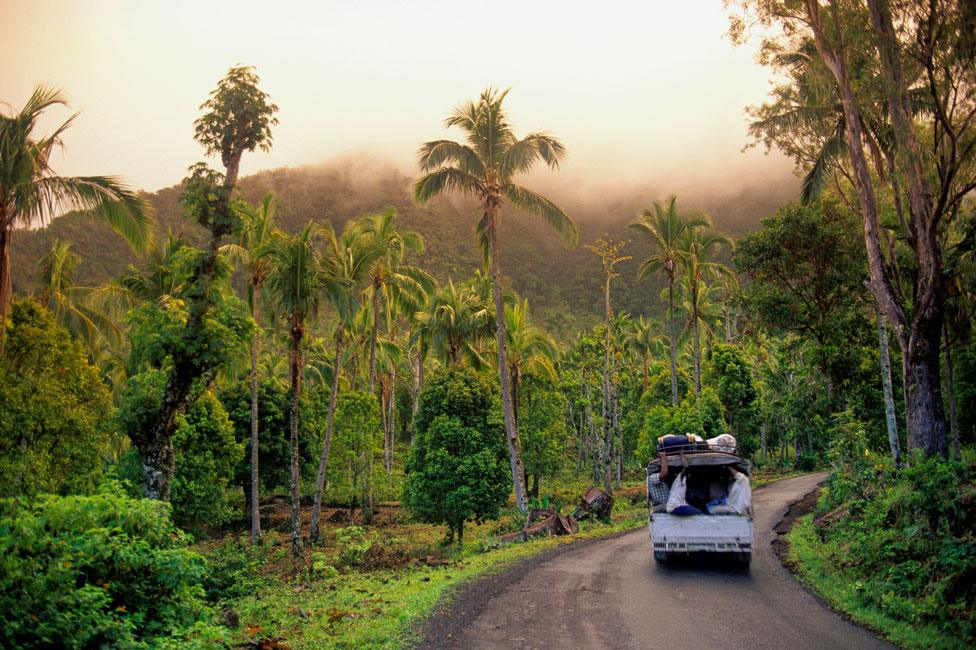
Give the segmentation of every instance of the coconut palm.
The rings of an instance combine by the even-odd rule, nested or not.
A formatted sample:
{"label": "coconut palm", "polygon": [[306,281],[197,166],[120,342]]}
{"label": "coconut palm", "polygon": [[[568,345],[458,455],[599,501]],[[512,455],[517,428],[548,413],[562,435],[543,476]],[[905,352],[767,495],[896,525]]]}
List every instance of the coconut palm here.
{"label": "coconut palm", "polygon": [[645,280],[658,273],[663,274],[667,281],[668,299],[668,333],[670,346],[670,374],[673,405],[678,405],[677,362],[677,336],[674,320],[674,284],[683,263],[681,251],[682,238],[687,230],[708,225],[707,221],[695,215],[684,217],[678,211],[676,205],[676,197],[672,195],[665,203],[654,202],[653,210],[647,209],[629,226],[645,236],[656,251],[641,262],[638,268],[638,280]]}
{"label": "coconut palm", "polygon": [[732,276],[733,272],[726,265],[710,260],[721,246],[733,247],[733,241],[728,237],[720,234],[703,232],[703,228],[711,225],[710,219],[703,216],[698,220],[706,224],[702,226],[694,225],[690,226],[684,231],[680,245],[680,252],[685,273],[684,284],[688,291],[688,303],[691,309],[690,316],[693,340],[694,382],[696,395],[701,391],[701,359],[699,319],[700,296],[706,286],[705,282],[706,278],[716,278]]}
{"label": "coconut palm", "polygon": [[299,489],[299,406],[304,368],[303,345],[308,320],[317,314],[324,295],[342,291],[345,287],[330,259],[324,256],[318,248],[322,240],[334,239],[333,232],[310,221],[301,231],[292,237],[277,232],[270,245],[267,285],[271,300],[287,319],[290,338],[289,360],[291,385],[290,422],[291,469],[290,481],[292,550],[296,560],[301,557],[302,547],[300,532]]}
{"label": "coconut palm", "polygon": [[506,331],[508,347],[508,372],[511,383],[515,418],[518,422],[518,410],[521,384],[525,376],[534,376],[556,381],[557,377],[555,366],[558,356],[558,347],[554,339],[543,330],[531,322],[528,298],[521,301],[506,305]]}
{"label": "coconut palm", "polygon": [[144,248],[152,239],[154,218],[152,207],[117,177],[105,176],[70,177],[58,176],[50,166],[50,155],[54,148],[63,145],[61,137],[78,115],[71,116],[49,135],[37,137],[33,133],[39,119],[48,108],[67,104],[64,95],[58,90],[38,86],[19,113],[0,116],[0,352],[3,347],[3,324],[11,295],[11,285],[9,249],[14,228],[42,225],[60,213],[70,209],[80,209],[104,220],[137,250]]}
{"label": "coconut palm", "polygon": [[636,355],[641,362],[642,372],[642,392],[646,392],[648,385],[649,367],[650,361],[656,352],[667,347],[667,337],[656,333],[659,323],[640,316],[629,321],[629,326],[624,329],[624,346]]}
{"label": "coconut palm", "polygon": [[397,211],[392,207],[382,213],[366,216],[355,223],[355,230],[368,239],[368,244],[381,250],[369,268],[366,290],[371,300],[373,316],[370,335],[368,387],[370,393],[375,393],[376,371],[376,346],[381,318],[381,306],[387,307],[386,321],[391,319],[391,308],[395,302],[406,303],[417,307],[425,301],[427,293],[434,285],[433,279],[424,269],[402,263],[408,252],[423,253],[423,237],[415,231],[397,229],[396,222]]}
{"label": "coconut palm", "polygon": [[447,283],[434,290],[425,308],[415,314],[415,325],[412,338],[415,343],[422,339],[424,344],[443,364],[455,366],[466,360],[474,367],[480,367],[486,364],[478,348],[481,340],[490,335],[493,328],[490,307],[479,293],[469,284],[456,285],[450,278]]}
{"label": "coconut palm", "polygon": [[509,91],[487,88],[478,99],[459,106],[445,121],[445,127],[460,127],[467,135],[467,144],[447,140],[430,141],[420,147],[418,164],[425,174],[415,184],[415,197],[422,202],[451,190],[477,196],[481,204],[482,216],[477,227],[483,250],[490,264],[495,307],[497,352],[503,407],[516,504],[519,509],[526,510],[526,499],[518,431],[514,416],[511,388],[507,375],[506,338],[499,241],[500,211],[506,199],[517,208],[540,216],[569,243],[575,246],[578,240],[577,227],[564,210],[548,199],[515,183],[516,176],[529,170],[540,160],[552,169],[557,169],[565,150],[559,139],[545,132],[530,133],[521,139],[517,138],[502,105]]}
{"label": "coconut palm", "polygon": [[259,439],[258,366],[260,331],[260,317],[259,308],[261,291],[267,279],[271,262],[271,250],[270,243],[274,234],[277,204],[274,193],[269,192],[264,197],[261,204],[256,207],[242,201],[238,205],[241,227],[238,243],[225,246],[223,250],[237,260],[246,273],[248,285],[247,299],[251,315],[258,327],[252,334],[250,354],[251,420],[251,485],[249,509],[251,522],[250,531],[250,542],[256,544],[260,536],[259,495]]}
{"label": "coconut palm", "polygon": [[[327,250],[326,255],[331,262],[334,275],[339,283],[327,296],[336,315],[332,385],[325,432],[317,477],[311,517],[310,541],[317,542],[319,534],[319,520],[332,439],[334,418],[340,386],[344,356],[344,346],[347,332],[353,332],[352,348],[355,353],[355,332],[366,328],[357,326],[357,317],[366,310],[357,309],[355,285],[368,277],[370,270],[383,251],[380,247],[373,245],[372,241],[353,225],[347,227],[339,238],[330,229],[326,238]],[[355,381],[355,372],[351,378]]]}

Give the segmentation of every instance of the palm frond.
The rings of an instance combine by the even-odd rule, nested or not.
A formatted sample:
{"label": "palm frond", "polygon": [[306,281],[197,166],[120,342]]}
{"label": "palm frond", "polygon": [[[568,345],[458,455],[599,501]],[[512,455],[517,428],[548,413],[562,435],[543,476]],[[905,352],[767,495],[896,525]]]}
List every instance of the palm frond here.
{"label": "palm frond", "polygon": [[578,246],[579,233],[575,222],[565,211],[549,199],[526,188],[510,184],[506,189],[506,194],[513,205],[521,209],[539,216],[569,245],[573,247]]}
{"label": "palm frond", "polygon": [[414,189],[414,196],[418,202],[423,203],[436,196],[446,191],[454,190],[466,193],[478,193],[482,188],[482,183],[478,178],[457,168],[445,167],[425,175],[416,181]]}

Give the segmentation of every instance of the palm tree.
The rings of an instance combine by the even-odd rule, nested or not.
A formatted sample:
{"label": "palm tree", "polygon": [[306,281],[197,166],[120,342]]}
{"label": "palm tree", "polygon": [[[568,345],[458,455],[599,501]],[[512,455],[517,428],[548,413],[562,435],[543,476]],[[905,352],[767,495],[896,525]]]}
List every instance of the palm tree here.
{"label": "palm tree", "polygon": [[328,299],[337,316],[334,335],[334,352],[332,385],[325,432],[317,477],[311,517],[310,541],[315,544],[319,535],[319,520],[332,439],[334,418],[340,386],[343,363],[343,348],[346,331],[355,330],[355,320],[361,310],[357,310],[354,285],[368,277],[369,271],[383,251],[353,225],[345,229],[340,238],[330,229],[326,231],[327,257],[330,261],[337,284],[328,294]]}
{"label": "palm tree", "polygon": [[730,277],[734,273],[725,265],[717,262],[709,261],[720,246],[733,247],[733,242],[729,237],[715,233],[706,233],[701,230],[711,225],[710,219],[703,215],[698,220],[706,225],[691,225],[684,231],[680,245],[680,254],[685,272],[685,285],[688,290],[689,305],[691,309],[690,315],[693,337],[694,382],[696,396],[701,390],[701,356],[699,322],[700,297],[706,278]]}
{"label": "palm tree", "polygon": [[11,294],[9,247],[14,228],[42,225],[58,214],[70,209],[88,211],[105,221],[139,251],[152,241],[154,218],[150,205],[116,177],[106,176],[66,177],[56,175],[49,164],[52,149],[62,145],[61,135],[73,124],[77,114],[71,116],[48,136],[34,137],[33,130],[44,111],[53,106],[67,104],[64,95],[58,90],[38,86],[19,113],[12,115],[0,115],[0,354],[3,348],[4,323]]}
{"label": "palm tree", "polygon": [[673,405],[678,405],[676,335],[674,319],[674,284],[682,263],[681,244],[684,234],[688,229],[707,226],[708,222],[696,216],[684,217],[677,212],[676,197],[672,195],[664,204],[654,201],[653,210],[647,208],[630,226],[648,238],[656,252],[643,260],[638,269],[638,280],[644,280],[656,273],[662,273],[668,281],[668,334],[670,341],[670,373]]}
{"label": "palm tree", "polygon": [[324,292],[341,290],[343,284],[329,262],[318,249],[321,238],[329,239],[331,232],[310,221],[299,233],[293,236],[276,233],[270,247],[269,259],[270,265],[267,284],[272,300],[288,320],[291,343],[289,357],[291,388],[290,421],[291,477],[290,481],[292,549],[296,561],[301,557],[302,547],[300,532],[299,489],[299,405],[304,367],[303,346],[307,321],[317,314]]}
{"label": "palm tree", "polygon": [[635,320],[631,320],[624,333],[624,346],[637,355],[642,367],[642,393],[647,391],[649,371],[649,364],[655,352],[666,347],[667,337],[654,333],[658,325],[655,321],[647,320],[642,315]]}
{"label": "palm tree", "polygon": [[434,290],[425,308],[415,313],[414,342],[422,341],[424,346],[433,352],[443,364],[456,366],[466,359],[472,366],[479,367],[485,364],[478,347],[481,340],[491,334],[493,327],[490,308],[479,294],[468,283],[457,285],[449,278],[447,283]]}
{"label": "palm tree", "polygon": [[74,271],[81,259],[70,250],[70,243],[59,240],[55,240],[50,251],[41,258],[38,265],[39,278],[41,285],[39,300],[49,308],[54,315],[74,337],[83,343],[91,361],[94,357],[100,341],[109,340],[113,343],[117,343],[121,337],[121,331],[117,323],[107,314],[92,305],[92,300],[98,292],[98,288],[80,287],[75,284]]}
{"label": "palm tree", "polygon": [[516,506],[523,511],[527,508],[518,430],[515,420],[510,384],[507,376],[506,337],[499,241],[500,211],[506,198],[516,207],[540,216],[569,243],[575,247],[578,240],[578,231],[572,219],[551,200],[514,183],[515,176],[528,171],[539,160],[556,170],[566,149],[558,139],[546,132],[534,132],[518,140],[502,106],[508,92],[488,87],[478,99],[460,106],[445,121],[446,128],[459,127],[467,133],[467,144],[446,140],[429,141],[420,147],[418,164],[425,175],[415,184],[415,196],[421,203],[450,190],[475,195],[481,201],[482,216],[478,225],[479,239],[490,264],[495,307],[498,366]]}
{"label": "palm tree", "polygon": [[223,250],[239,261],[247,274],[248,288],[247,297],[251,315],[258,327],[252,334],[250,354],[251,414],[251,487],[249,507],[251,521],[250,540],[253,545],[260,539],[259,492],[259,438],[258,365],[260,333],[260,319],[259,308],[261,291],[267,279],[271,262],[271,243],[274,233],[277,207],[274,193],[268,192],[259,207],[255,207],[242,201],[239,205],[239,214],[241,218],[241,231],[238,243],[225,246]]}
{"label": "palm tree", "polygon": [[[403,260],[408,252],[423,253],[423,237],[415,231],[397,229],[396,224],[397,211],[390,207],[383,213],[364,217],[355,224],[355,229],[362,235],[368,238],[369,244],[378,248],[380,252],[369,269],[367,291],[371,298],[373,317],[370,339],[368,385],[370,394],[375,392],[376,370],[376,346],[380,320],[381,300],[388,313],[396,299],[419,307],[425,301],[427,292],[433,288],[433,278],[421,268],[404,264]],[[387,312],[387,321],[391,317]]]}

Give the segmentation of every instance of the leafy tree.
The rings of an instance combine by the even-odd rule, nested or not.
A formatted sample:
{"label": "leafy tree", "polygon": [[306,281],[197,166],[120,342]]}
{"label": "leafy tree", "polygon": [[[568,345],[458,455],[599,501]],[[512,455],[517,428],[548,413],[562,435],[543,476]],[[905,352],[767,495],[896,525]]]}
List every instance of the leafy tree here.
{"label": "leafy tree", "polygon": [[6,352],[0,359],[0,496],[31,495],[41,492],[73,493],[91,490],[101,474],[107,454],[112,427],[112,408],[111,397],[96,368],[90,365],[79,345],[73,341],[67,331],[56,323],[51,313],[33,301],[25,300],[13,304],[9,326]]}
{"label": "leafy tree", "polygon": [[671,387],[672,404],[677,405],[679,400],[677,361],[677,336],[674,319],[674,285],[682,266],[682,242],[688,230],[709,225],[708,221],[696,216],[683,217],[677,210],[676,197],[671,195],[665,205],[654,201],[653,210],[647,209],[629,226],[643,235],[650,241],[656,252],[642,261],[638,269],[638,280],[646,280],[656,273],[662,273],[668,281],[668,334],[670,341]]}
{"label": "leafy tree", "polygon": [[208,332],[219,291],[214,292],[214,283],[223,275],[219,251],[222,238],[234,232],[239,216],[232,204],[232,194],[236,184],[240,161],[244,152],[269,148],[271,144],[270,127],[277,122],[274,117],[277,108],[257,86],[259,80],[252,67],[240,66],[231,69],[201,108],[207,112],[196,121],[195,136],[208,153],[220,153],[226,173],[222,175],[201,163],[191,167],[189,177],[184,181],[183,208],[200,225],[209,230],[208,246],[199,256],[187,283],[187,316],[180,336],[171,341],[169,355],[172,361],[165,391],[151,429],[134,438],[145,470],[143,490],[147,497],[168,500],[174,468],[172,438],[177,426],[177,416],[185,411],[198,382],[209,383],[224,357],[213,348],[200,347],[200,342],[209,339]]}
{"label": "leafy tree", "polygon": [[478,226],[482,247],[490,264],[495,310],[497,356],[510,462],[517,508],[523,510],[527,508],[523,478],[524,471],[511,391],[506,371],[508,367],[499,241],[500,210],[505,198],[518,208],[540,216],[574,247],[579,239],[576,225],[566,213],[550,200],[514,183],[515,176],[528,170],[540,160],[554,170],[565,152],[562,143],[552,135],[542,132],[531,133],[521,139],[516,138],[502,105],[508,92],[489,88],[482,93],[478,101],[462,105],[444,122],[447,127],[458,126],[467,133],[468,145],[446,140],[429,141],[420,148],[419,165],[425,175],[415,183],[415,197],[422,202],[451,189],[479,197],[483,214]]}
{"label": "leafy tree", "polygon": [[5,647],[129,648],[150,647],[210,648],[224,646],[229,635],[213,622],[214,615],[205,602],[202,584],[207,568],[203,557],[186,549],[190,539],[169,521],[169,505],[156,501],[130,498],[110,487],[94,495],[61,497],[46,494],[32,499],[0,499],[0,554],[3,558],[3,569],[0,573],[0,643]]}
{"label": "leafy tree", "polygon": [[739,347],[727,344],[719,344],[712,349],[706,370],[706,384],[714,388],[724,408],[724,414],[731,432],[737,439],[739,454],[750,457],[756,448],[757,406],[758,393],[754,385],[751,364]]}
{"label": "leafy tree", "polygon": [[[66,177],[56,175],[49,164],[50,153],[62,144],[61,136],[73,123],[78,114],[71,116],[50,135],[37,137],[33,133],[38,121],[46,110],[56,105],[66,105],[65,97],[60,91],[38,86],[19,113],[0,116],[0,324],[4,323],[11,298],[10,242],[15,228],[36,226],[49,220],[66,209],[75,208],[90,212],[106,222],[127,239],[134,248],[142,248],[152,240],[154,214],[149,204],[117,178],[108,176]],[[0,354],[3,350],[4,329],[0,326]]]}
{"label": "leafy tree", "polygon": [[686,399],[678,406],[657,405],[650,408],[644,420],[638,442],[637,454],[640,461],[646,463],[657,454],[657,440],[660,436],[695,434],[707,439],[726,432],[728,426],[725,420],[725,410],[719,397],[712,388],[707,386],[692,399]]}
{"label": "leafy tree", "polygon": [[522,438],[524,459],[527,477],[531,477],[529,492],[530,496],[538,498],[541,480],[556,475],[564,466],[569,439],[566,423],[567,400],[548,380],[529,376],[526,381],[520,397],[519,422]]}
{"label": "leafy tree", "polygon": [[464,523],[470,520],[481,521],[498,516],[499,508],[506,502],[509,492],[506,480],[504,430],[496,416],[497,396],[487,381],[468,369],[450,367],[431,379],[422,391],[417,419],[417,436],[406,465],[407,477],[403,494],[404,506],[419,520],[430,523],[442,523],[448,525],[448,540],[462,544]]}
{"label": "leafy tree", "polygon": [[340,479],[335,482],[341,491],[348,494],[351,518],[358,497],[362,508],[364,522],[370,522],[372,505],[369,496],[374,458],[381,447],[380,432],[380,414],[378,401],[373,393],[355,392],[346,392],[339,398],[335,416],[335,435],[333,453],[333,475]]}
{"label": "leafy tree", "polygon": [[[922,448],[929,454],[946,456],[948,439],[940,386],[939,355],[947,292],[944,259],[944,230],[958,214],[964,202],[975,186],[976,126],[972,119],[973,60],[976,55],[970,40],[957,35],[972,32],[973,16],[969,2],[891,3],[886,0],[869,0],[865,3],[795,3],[778,0],[749,0],[739,3],[760,25],[780,27],[764,39],[764,51],[799,51],[812,44],[818,61],[829,70],[829,79],[841,105],[850,183],[857,192],[857,209],[862,217],[871,291],[880,309],[891,323],[902,353],[910,447]],[[881,184],[890,184],[899,218],[899,234],[911,249],[913,282],[910,287],[900,286],[898,262],[881,225]],[[890,173],[875,176],[869,161],[880,153],[870,148],[870,122],[880,122]],[[771,143],[808,137],[804,128],[787,127],[766,132]],[[731,31],[734,39],[741,39],[746,21],[736,16]]]}

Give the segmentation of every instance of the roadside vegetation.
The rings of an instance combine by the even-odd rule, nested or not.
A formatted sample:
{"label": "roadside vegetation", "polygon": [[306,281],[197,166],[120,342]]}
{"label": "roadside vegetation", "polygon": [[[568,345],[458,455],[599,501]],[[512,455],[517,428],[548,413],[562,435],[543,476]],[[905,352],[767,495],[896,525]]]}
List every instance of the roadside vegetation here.
{"label": "roadside vegetation", "polygon": [[[581,224],[557,200],[521,183],[534,166],[556,174],[567,149],[553,133],[519,131],[508,116],[509,91],[492,87],[448,115],[444,125],[465,137],[419,143],[419,177],[380,179],[368,187],[325,172],[306,185],[301,169],[237,178],[245,155],[272,148],[278,110],[251,66],[232,67],[203,104],[193,132],[204,153],[221,164],[193,163],[180,186],[139,198],[114,178],[59,178],[47,160],[63,129],[42,135],[38,119],[62,103],[61,95],[40,87],[25,107],[0,115],[0,590],[0,645],[7,647],[399,647],[438,599],[459,583],[577,538],[603,535],[645,523],[643,470],[662,434],[733,435],[759,481],[826,468],[832,473],[816,513],[791,534],[799,573],[836,605],[909,646],[972,644],[974,600],[973,446],[976,440],[976,399],[976,247],[975,18],[967,3],[793,2],[729,2],[735,40],[753,23],[765,26],[762,60],[778,77],[769,103],[750,109],[752,139],[792,155],[805,179],[802,197],[758,219],[749,233],[724,233],[721,219],[686,209],[685,197],[659,197],[603,234]],[[532,508],[569,514],[592,485],[616,497],[610,522],[583,521],[579,535],[515,542]],[[86,222],[93,215],[110,224],[130,245],[125,269],[116,239],[93,246]]]}

